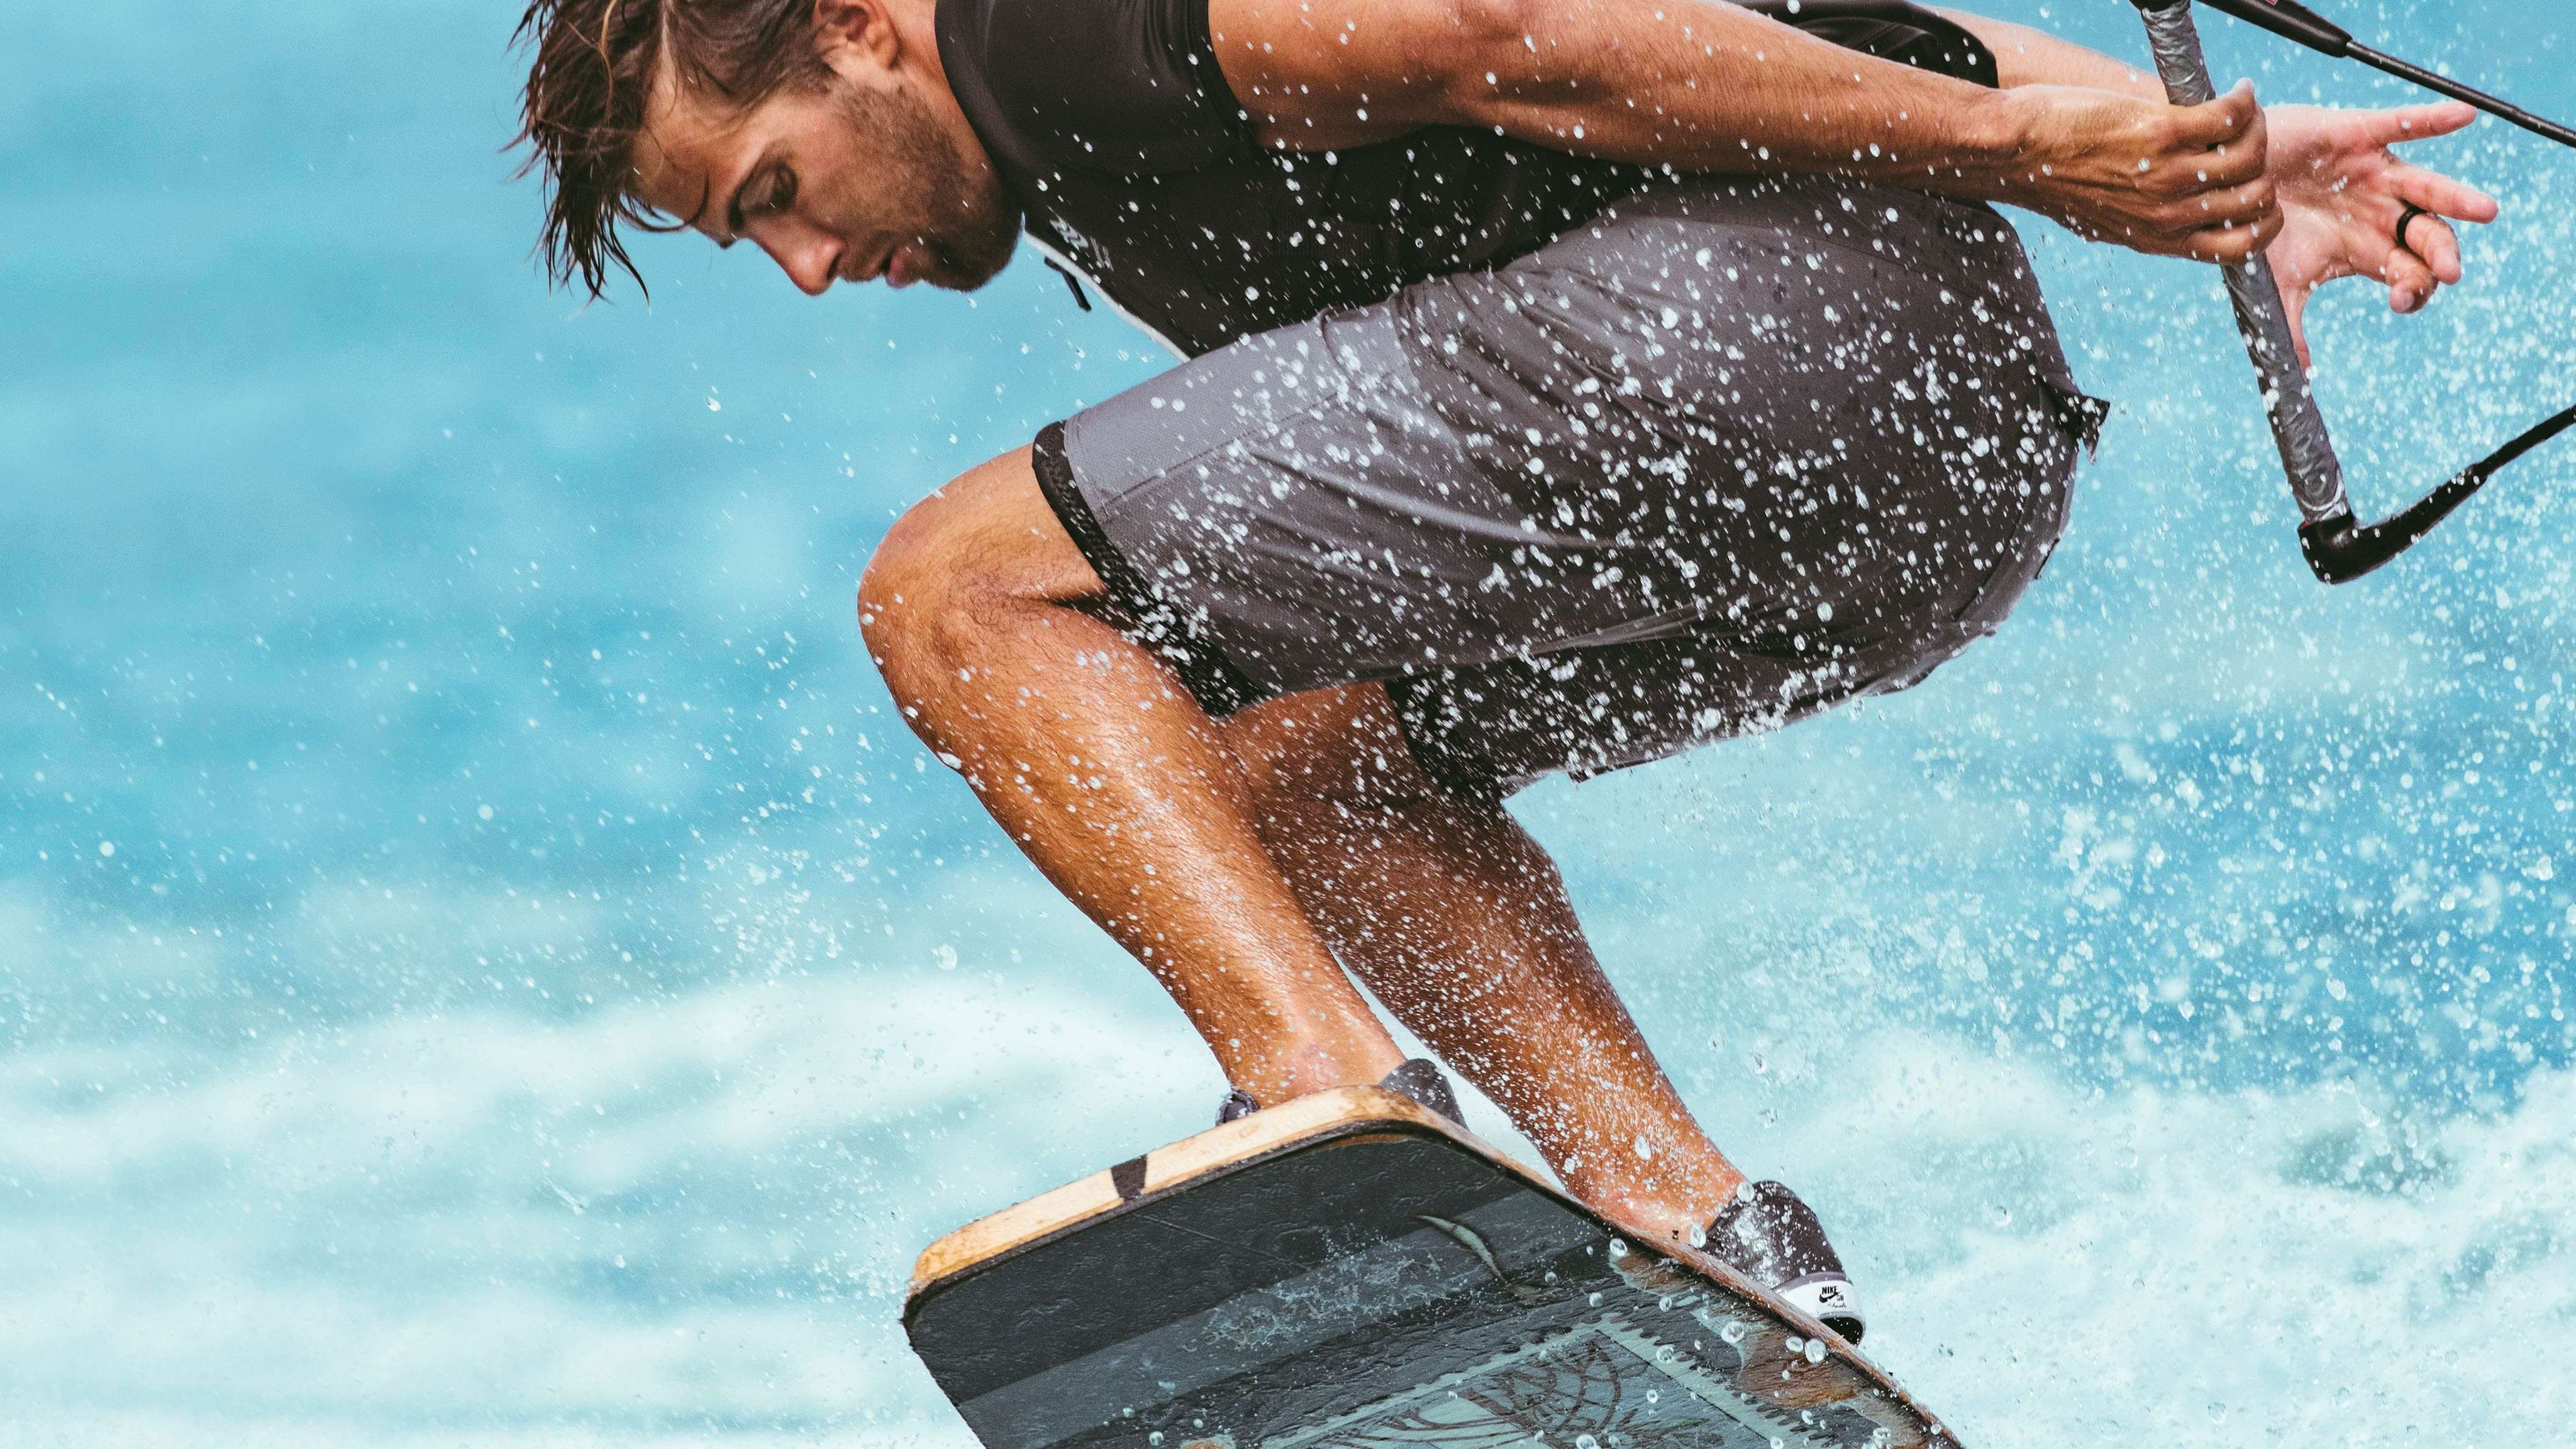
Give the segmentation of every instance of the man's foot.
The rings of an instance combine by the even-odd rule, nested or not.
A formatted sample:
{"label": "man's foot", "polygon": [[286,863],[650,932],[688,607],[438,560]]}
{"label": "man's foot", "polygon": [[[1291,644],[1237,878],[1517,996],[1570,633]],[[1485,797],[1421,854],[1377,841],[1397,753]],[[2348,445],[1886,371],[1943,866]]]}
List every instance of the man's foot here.
{"label": "man's foot", "polygon": [[[1453,1087],[1436,1063],[1422,1057],[1403,1062],[1377,1084],[1380,1088],[1408,1098],[1464,1128],[1464,1120]],[[1239,1088],[1231,1091],[1221,1104],[1217,1118],[1218,1126],[1234,1122],[1261,1110],[1259,1102]]]}
{"label": "man's foot", "polygon": [[1775,1181],[1748,1184],[1708,1227],[1706,1251],[1819,1320],[1850,1343],[1860,1343],[1866,1322],[1853,1288],[1813,1211],[1787,1187]]}

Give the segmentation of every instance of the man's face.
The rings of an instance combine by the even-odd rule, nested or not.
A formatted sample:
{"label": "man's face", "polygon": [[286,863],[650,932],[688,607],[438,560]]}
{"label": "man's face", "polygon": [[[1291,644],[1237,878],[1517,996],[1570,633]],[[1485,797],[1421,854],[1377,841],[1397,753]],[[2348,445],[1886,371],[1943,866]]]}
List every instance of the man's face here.
{"label": "man's face", "polygon": [[941,81],[910,68],[881,64],[874,53],[826,45],[830,72],[815,89],[791,86],[743,114],[686,91],[668,66],[649,105],[636,156],[640,198],[727,246],[746,238],[762,248],[801,290],[818,296],[836,282],[884,279],[897,288],[917,281],[964,292],[984,285],[1006,264],[1016,242],[1019,213]]}

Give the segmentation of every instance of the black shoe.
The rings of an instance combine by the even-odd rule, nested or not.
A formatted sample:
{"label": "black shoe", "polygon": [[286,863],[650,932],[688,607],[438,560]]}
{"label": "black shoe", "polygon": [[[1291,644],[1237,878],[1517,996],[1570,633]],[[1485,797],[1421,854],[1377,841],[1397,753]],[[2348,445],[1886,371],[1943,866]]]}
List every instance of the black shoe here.
{"label": "black shoe", "polygon": [[[1408,1098],[1463,1128],[1463,1115],[1452,1086],[1436,1063],[1419,1058],[1406,1061],[1380,1081],[1378,1087]],[[1260,1111],[1260,1103],[1239,1088],[1231,1090],[1220,1106],[1216,1124],[1225,1125]]]}
{"label": "black shoe", "polygon": [[1706,1251],[1817,1319],[1852,1344],[1860,1343],[1866,1322],[1853,1287],[1812,1210],[1783,1184],[1766,1181],[1747,1185],[1708,1228]]}

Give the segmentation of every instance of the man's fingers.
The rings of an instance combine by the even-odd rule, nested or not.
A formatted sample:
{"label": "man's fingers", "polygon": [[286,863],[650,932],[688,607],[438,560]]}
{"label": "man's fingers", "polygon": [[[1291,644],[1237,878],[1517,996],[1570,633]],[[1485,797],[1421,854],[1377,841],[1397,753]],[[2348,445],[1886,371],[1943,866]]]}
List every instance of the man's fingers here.
{"label": "man's fingers", "polygon": [[2390,171],[2389,180],[2395,192],[2404,200],[2444,217],[2479,224],[2492,223],[2501,213],[2501,205],[2494,197],[2446,175],[2421,168],[2401,164]]}
{"label": "man's fingers", "polygon": [[2410,314],[2422,309],[2439,289],[2441,283],[2424,259],[2406,251],[2393,254],[2385,269],[2385,279],[2388,285],[2392,310],[2402,314]]}
{"label": "man's fingers", "polygon": [[2269,126],[2258,107],[2217,127],[2208,124],[2213,117],[2227,118],[2225,107],[2240,94],[2250,103],[2251,87],[2240,87],[2240,91],[2209,106],[2172,111],[2162,154],[2148,166],[2142,185],[2152,194],[2174,197],[2188,197],[2249,182],[2268,173],[2269,166]]}
{"label": "man's fingers", "polygon": [[2266,175],[2236,185],[2208,190],[2160,204],[2150,212],[2151,219],[2168,231],[2178,235],[2228,227],[2250,227],[2277,220],[2280,210],[2277,184]]}
{"label": "man's fingers", "polygon": [[2304,316],[2312,291],[2310,287],[2289,285],[2286,281],[2278,281],[2287,318],[2300,365],[2304,368],[2312,366],[2313,362],[2304,328]]}
{"label": "man's fingers", "polygon": [[2429,208],[2423,208],[2406,221],[2403,236],[2404,246],[2394,252],[2384,271],[2394,288],[2398,269],[2407,262],[2425,271],[2427,276],[2445,283],[2459,281],[2464,272],[2458,237],[2449,225]]}
{"label": "man's fingers", "polygon": [[2143,168],[2129,189],[2134,191],[2141,206],[2190,206],[2217,195],[2265,180],[2268,174],[2258,155],[2248,165],[2246,159],[2215,151],[2172,156]]}
{"label": "man's fingers", "polygon": [[2359,117],[2373,143],[2390,146],[2456,133],[2475,123],[2480,115],[2474,108],[2461,102],[2439,102],[2366,113]]}
{"label": "man's fingers", "polygon": [[[2440,174],[2404,166],[2390,175],[2399,210],[2410,204],[2422,213],[2406,223],[2402,250],[2427,263],[2434,277],[2445,284],[2460,281],[2464,264],[2459,237],[2449,219],[2478,223],[2493,221],[2501,209],[2493,198]],[[2394,241],[2395,219],[2392,215],[2391,232]]]}
{"label": "man's fingers", "polygon": [[2263,116],[2250,81],[2245,81],[2226,94],[2205,105],[2177,108],[2170,113],[2177,149],[2215,149],[2262,127]]}
{"label": "man's fingers", "polygon": [[2243,183],[2267,173],[2269,162],[2268,133],[2260,123],[2217,147],[2177,149],[2156,169],[2173,194],[2185,194]]}
{"label": "man's fingers", "polygon": [[2252,224],[2227,224],[2194,231],[2183,239],[2178,253],[2200,261],[2231,265],[2243,264],[2264,252],[2279,235],[2284,224],[2283,216],[2276,210]]}

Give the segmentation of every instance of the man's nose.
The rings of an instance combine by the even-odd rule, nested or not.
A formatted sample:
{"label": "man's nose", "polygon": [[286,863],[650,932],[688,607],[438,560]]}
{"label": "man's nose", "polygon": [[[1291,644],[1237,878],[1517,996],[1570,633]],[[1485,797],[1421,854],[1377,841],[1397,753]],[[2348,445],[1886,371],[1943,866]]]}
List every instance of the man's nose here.
{"label": "man's nose", "polygon": [[810,296],[820,296],[835,282],[841,248],[834,239],[818,231],[799,228],[786,234],[766,233],[756,238],[761,247],[800,290]]}

